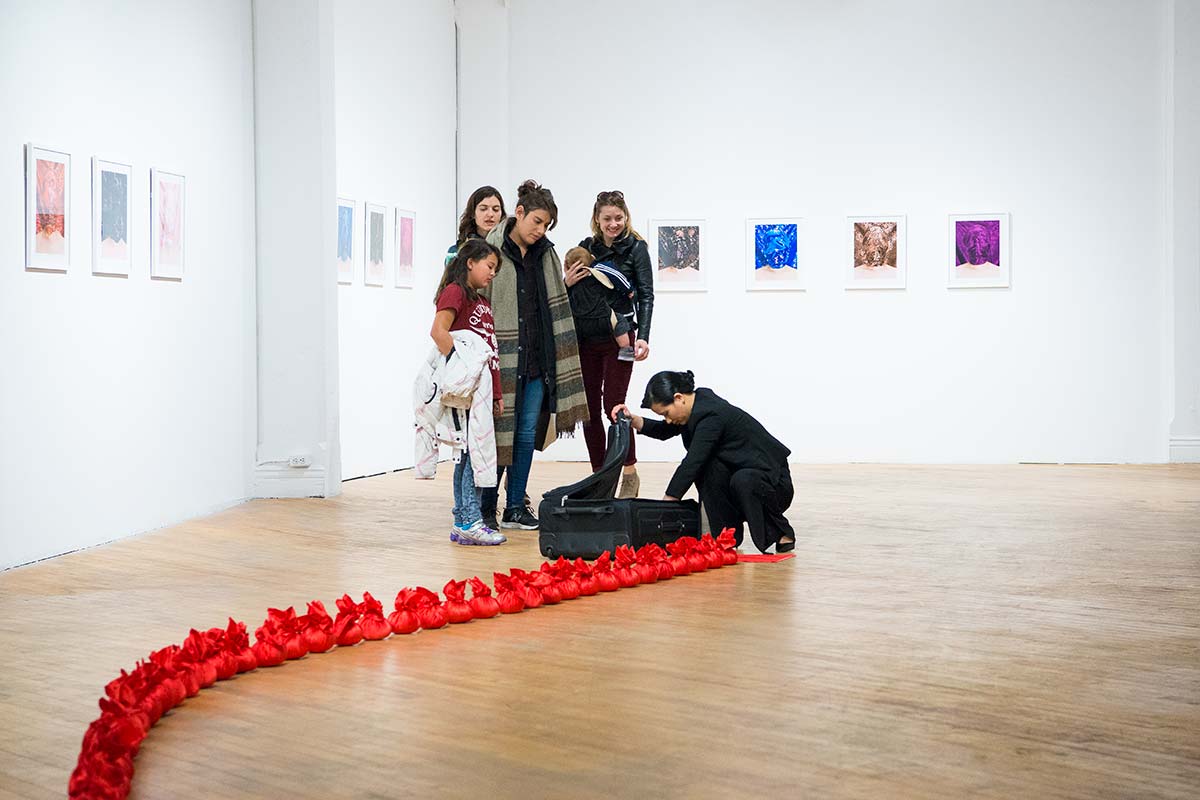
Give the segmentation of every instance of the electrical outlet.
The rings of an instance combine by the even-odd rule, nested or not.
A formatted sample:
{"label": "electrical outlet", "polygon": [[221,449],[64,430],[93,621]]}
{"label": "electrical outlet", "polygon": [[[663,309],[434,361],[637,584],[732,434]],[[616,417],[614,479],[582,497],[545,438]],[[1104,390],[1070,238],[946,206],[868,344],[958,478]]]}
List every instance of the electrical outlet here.
{"label": "electrical outlet", "polygon": [[290,457],[288,463],[289,467],[303,468],[310,466],[310,458],[306,455],[295,455]]}

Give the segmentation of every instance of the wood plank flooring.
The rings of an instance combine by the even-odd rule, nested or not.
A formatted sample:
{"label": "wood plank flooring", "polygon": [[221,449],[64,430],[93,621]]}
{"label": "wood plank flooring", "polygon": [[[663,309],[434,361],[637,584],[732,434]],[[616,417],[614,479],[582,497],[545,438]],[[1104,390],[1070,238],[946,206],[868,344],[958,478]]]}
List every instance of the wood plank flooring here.
{"label": "wood plank flooring", "polygon": [[[662,797],[1186,798],[1200,796],[1200,466],[813,466],[793,466],[798,497],[789,514],[798,531],[797,558],[778,564],[747,564],[487,621],[339,650],[221,682],[170,713],[151,732],[136,763],[135,798]],[[540,564],[535,534],[514,532],[505,547],[464,549],[448,543],[450,477],[445,469],[435,482],[416,482],[410,471],[351,482],[332,500],[253,501],[210,517],[0,574],[0,798],[61,797],[104,683],[151,650],[234,616],[254,628],[267,609],[370,590],[389,608],[398,588]],[[533,495],[581,476],[584,465],[536,463]],[[660,495],[672,467],[642,464],[644,496]]]}

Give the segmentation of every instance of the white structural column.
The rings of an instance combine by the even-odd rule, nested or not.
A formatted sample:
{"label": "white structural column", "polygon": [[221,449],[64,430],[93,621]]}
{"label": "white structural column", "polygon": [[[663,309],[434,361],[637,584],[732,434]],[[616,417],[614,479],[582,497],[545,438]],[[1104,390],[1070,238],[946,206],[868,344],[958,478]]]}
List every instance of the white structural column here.
{"label": "white structural column", "polygon": [[509,166],[510,143],[509,94],[509,12],[506,0],[457,0],[455,4],[458,41],[458,198],[460,209],[474,190],[483,185],[493,185],[503,193],[510,214],[515,201],[515,185],[511,185]]}
{"label": "white structural column", "polygon": [[251,495],[258,497],[332,496],[340,491],[336,266],[336,196],[333,31],[333,0],[254,0],[256,202],[258,306],[258,419],[257,456]]}
{"label": "white structural column", "polygon": [[1170,423],[1170,460],[1176,462],[1200,462],[1200,0],[1174,0],[1168,3],[1167,116],[1167,185],[1169,277],[1169,317],[1172,321],[1169,345],[1173,363],[1167,365],[1173,377],[1173,411]]}

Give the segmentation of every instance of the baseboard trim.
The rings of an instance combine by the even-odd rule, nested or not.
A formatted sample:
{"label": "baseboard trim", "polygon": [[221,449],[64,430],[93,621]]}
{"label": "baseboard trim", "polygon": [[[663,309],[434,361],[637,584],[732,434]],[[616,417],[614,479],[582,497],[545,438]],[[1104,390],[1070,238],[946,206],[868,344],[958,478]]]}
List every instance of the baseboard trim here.
{"label": "baseboard trim", "polygon": [[1169,450],[1169,460],[1173,463],[1200,463],[1200,436],[1171,436]]}
{"label": "baseboard trim", "polygon": [[312,466],[305,468],[296,468],[270,465],[256,467],[252,480],[251,498],[302,498],[326,496],[326,473],[323,466]]}

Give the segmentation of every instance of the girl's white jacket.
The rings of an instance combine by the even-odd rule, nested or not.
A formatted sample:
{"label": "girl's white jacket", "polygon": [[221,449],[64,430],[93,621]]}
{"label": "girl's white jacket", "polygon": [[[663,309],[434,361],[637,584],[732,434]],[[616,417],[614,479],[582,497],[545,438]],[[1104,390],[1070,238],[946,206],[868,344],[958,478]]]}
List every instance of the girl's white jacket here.
{"label": "girl's white jacket", "polygon": [[419,369],[414,385],[414,407],[416,424],[415,451],[416,472],[419,479],[435,478],[440,444],[449,445],[453,451],[453,460],[457,463],[464,449],[469,453],[476,488],[491,488],[497,485],[497,461],[492,402],[492,377],[489,365],[495,353],[482,337],[470,330],[451,331],[455,346],[448,359],[434,347]]}

